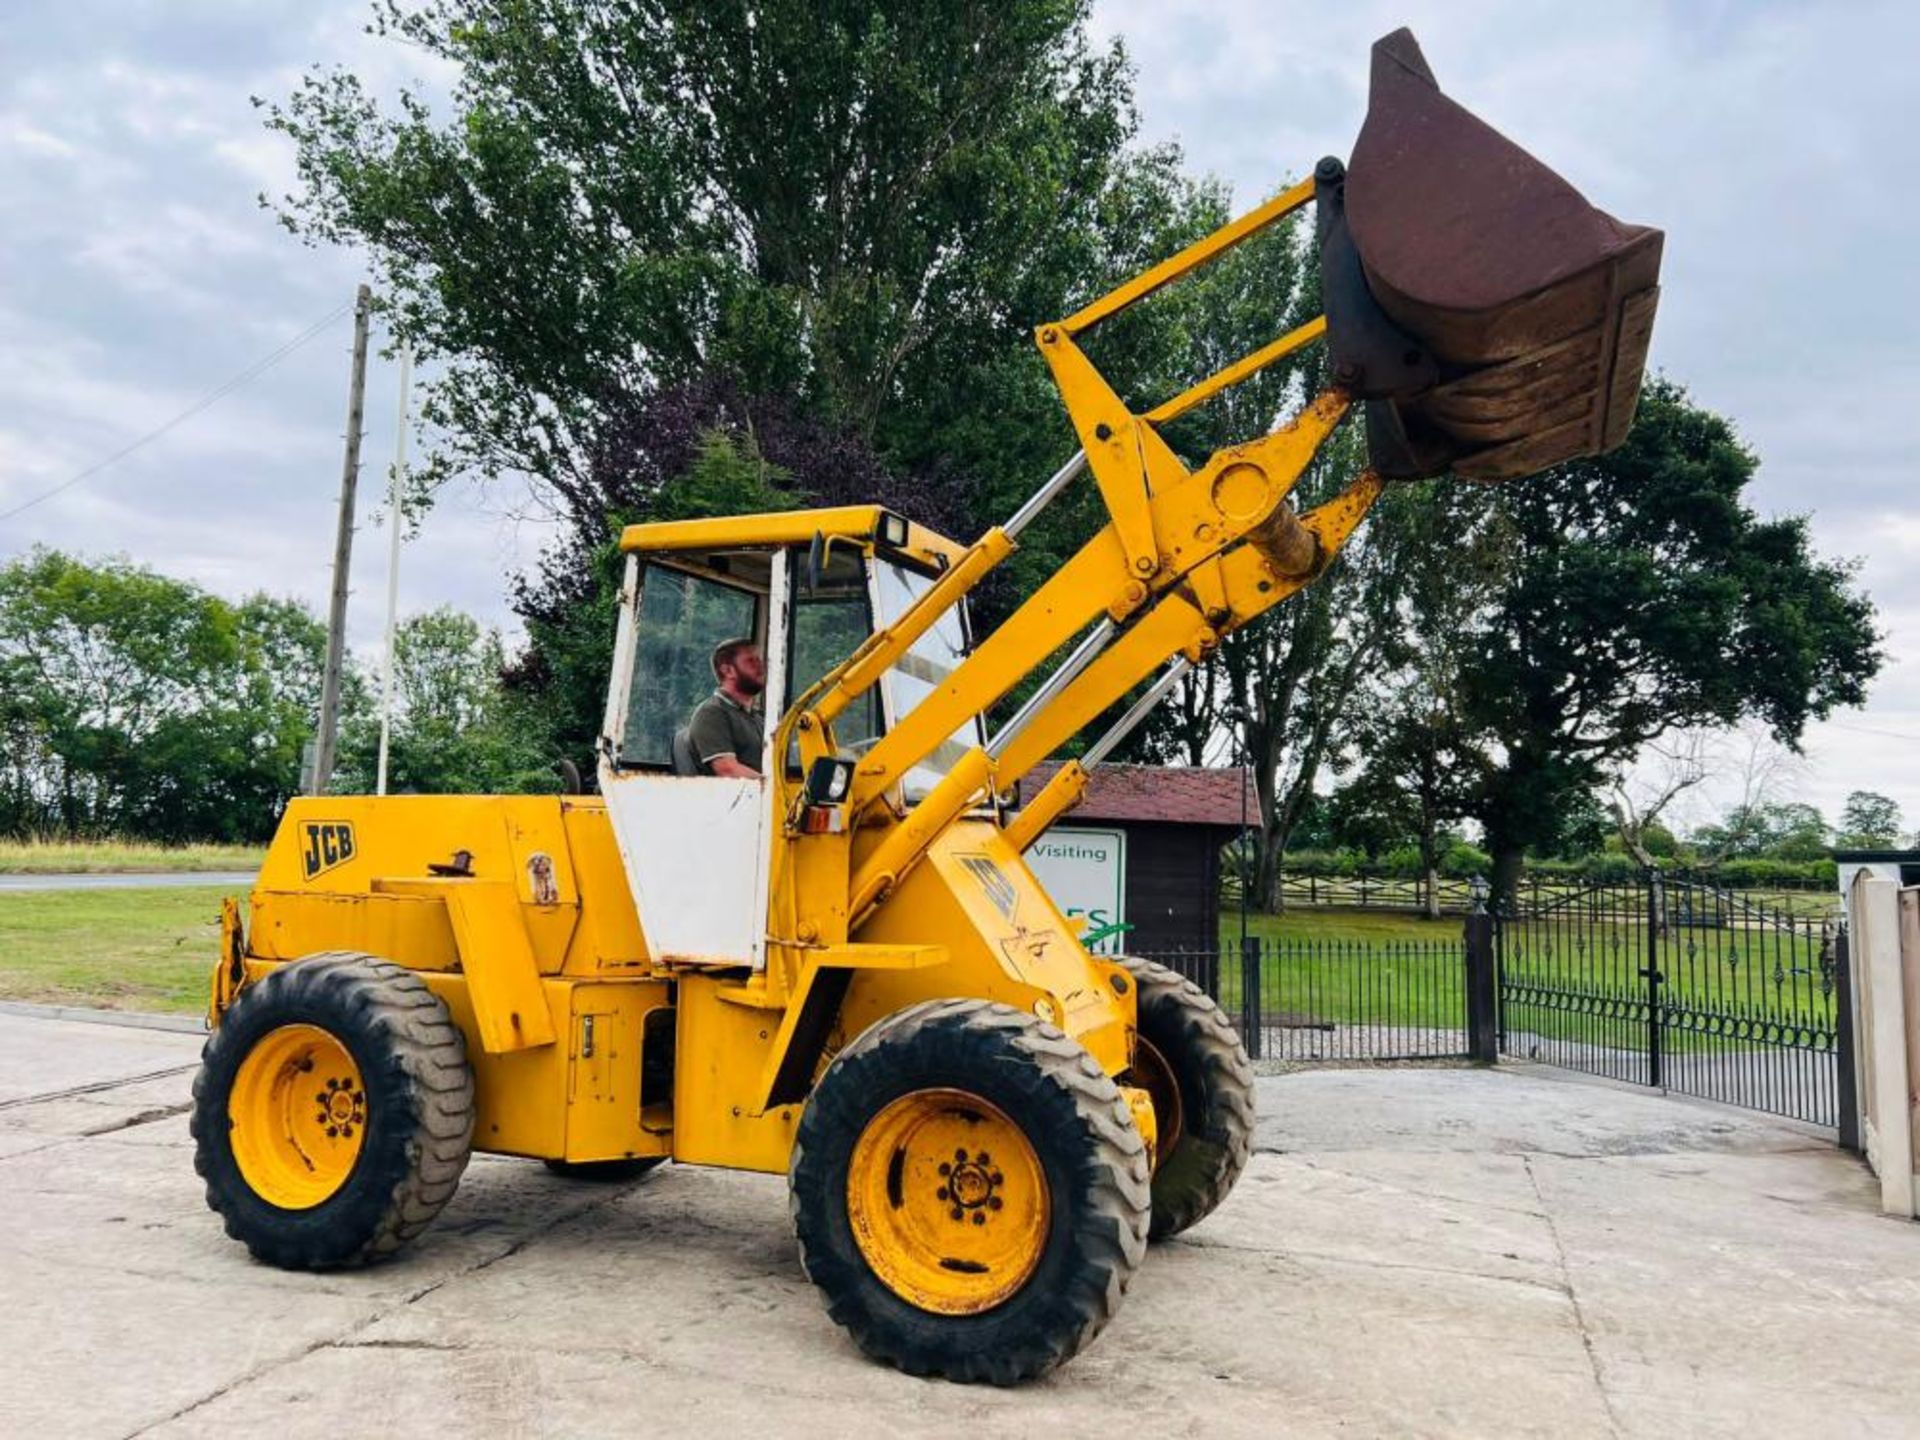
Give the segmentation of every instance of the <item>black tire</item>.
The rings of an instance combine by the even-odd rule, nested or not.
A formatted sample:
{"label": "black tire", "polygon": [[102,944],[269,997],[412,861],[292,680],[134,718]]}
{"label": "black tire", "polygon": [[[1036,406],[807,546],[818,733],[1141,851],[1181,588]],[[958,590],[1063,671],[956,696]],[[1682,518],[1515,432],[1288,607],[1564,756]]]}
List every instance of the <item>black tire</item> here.
{"label": "black tire", "polygon": [[614,1183],[638,1179],[647,1174],[664,1162],[665,1156],[635,1157],[600,1161],[570,1161],[548,1158],[544,1163],[549,1172],[566,1179],[598,1183]]}
{"label": "black tire", "polygon": [[[395,964],[352,952],[325,952],[278,968],[242,992],[207,1041],[194,1085],[192,1122],[196,1170],[206,1182],[207,1204],[222,1216],[227,1234],[245,1244],[257,1259],[287,1269],[328,1269],[359,1265],[390,1256],[421,1233],[451,1197],[469,1160],[475,1112],[474,1083],[461,1032],[443,1003],[415,973]],[[233,1155],[229,1101],[237,1073],[248,1052],[276,1028],[309,1024],[328,1031],[351,1053],[365,1089],[364,1133],[350,1172],[333,1194],[308,1209],[283,1209],[255,1192]]]}
{"label": "black tire", "polygon": [[[1171,1145],[1162,1140],[1152,1181],[1152,1239],[1159,1240],[1181,1233],[1213,1211],[1227,1196],[1251,1156],[1255,1121],[1253,1071],[1238,1034],[1218,1005],[1199,987],[1165,966],[1132,957],[1121,957],[1137,988],[1137,1035],[1158,1054],[1177,1089],[1178,1123]],[[1124,1080],[1155,1090],[1147,1057],[1141,1056]]]}
{"label": "black tire", "polygon": [[[981,1000],[924,1001],[876,1024],[841,1052],[818,1083],[802,1116],[790,1162],[791,1207],[803,1266],[825,1298],[829,1313],[869,1356],[912,1374],[1006,1385],[1032,1378],[1061,1364],[1089,1343],[1114,1315],[1145,1250],[1149,1211],[1149,1165],[1146,1146],[1116,1085],[1084,1048],[1061,1031],[1011,1007]],[[896,1293],[871,1268],[856,1241],[849,1216],[849,1168],[862,1131],[892,1102],[915,1091],[956,1089],[986,1102],[1018,1127],[1034,1153],[1047,1185],[1048,1217],[1038,1260],[1017,1291],[977,1314],[954,1315],[921,1308]]]}

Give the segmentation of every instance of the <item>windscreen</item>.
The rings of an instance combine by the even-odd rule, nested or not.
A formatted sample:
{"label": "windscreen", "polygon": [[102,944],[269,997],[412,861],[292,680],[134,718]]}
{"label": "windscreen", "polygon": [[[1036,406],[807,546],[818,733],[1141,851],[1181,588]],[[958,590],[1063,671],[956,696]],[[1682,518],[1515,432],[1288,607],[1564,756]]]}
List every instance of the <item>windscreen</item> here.
{"label": "windscreen", "polygon": [[[871,600],[860,556],[842,553],[831,558],[818,583],[810,584],[802,566],[795,564],[787,706],[854,652],[874,630]],[[879,691],[869,690],[834,722],[834,735],[842,752],[862,754],[882,733]],[[798,766],[796,751],[790,753],[789,764]]]}
{"label": "windscreen", "polygon": [[[966,629],[963,609],[958,605],[944,613],[883,678],[888,713],[896,722],[926,700],[963,660],[966,653]],[[984,741],[978,717],[963,723],[953,734],[904,777],[904,792],[908,801],[923,799],[961,756]],[[883,626],[892,624],[934,582],[931,578],[890,562],[877,561],[874,568],[876,622]]]}

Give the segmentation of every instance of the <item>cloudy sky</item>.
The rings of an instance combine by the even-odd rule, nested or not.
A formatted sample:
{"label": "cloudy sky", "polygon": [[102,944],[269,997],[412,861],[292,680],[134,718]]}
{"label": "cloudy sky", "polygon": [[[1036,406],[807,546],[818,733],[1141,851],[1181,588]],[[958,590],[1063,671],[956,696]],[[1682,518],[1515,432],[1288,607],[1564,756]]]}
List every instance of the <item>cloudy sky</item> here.
{"label": "cloudy sky", "polygon": [[[1920,825],[1920,666],[1905,657],[1920,647],[1920,500],[1909,480],[1920,441],[1920,277],[1913,135],[1920,132],[1920,7],[1899,4],[1511,3],[1286,4],[1260,0],[1097,0],[1095,30],[1127,39],[1149,138],[1178,138],[1194,167],[1223,175],[1249,203],[1326,152],[1344,154],[1364,109],[1368,44],[1400,23],[1413,25],[1443,86],[1554,165],[1616,215],[1667,229],[1664,293],[1652,360],[1736,423],[1764,460],[1753,498],[1763,511],[1809,511],[1823,551],[1859,558],[1893,655],[1866,707],[1813,730],[1798,794],[1833,814],[1854,787],[1891,793]],[[361,274],[355,255],[307,250],[278,229],[253,197],[289,185],[290,156],[262,127],[248,97],[285,95],[308,64],[348,63],[378,88],[435,83],[419,55],[364,36],[365,0],[72,0],[6,7],[0,17],[0,191],[10,199],[0,237],[0,559],[40,542],[87,553],[117,552],[232,595],[261,587],[324,605],[343,424],[349,326],[342,316],[243,385],[116,463],[35,503],[344,309]],[[535,555],[544,535],[510,493],[449,492],[405,551],[402,610],[450,602],[504,626],[503,575]],[[384,540],[375,505],[394,442],[395,371],[379,359],[370,373],[365,481],[352,624],[357,645],[373,643],[382,621]]]}

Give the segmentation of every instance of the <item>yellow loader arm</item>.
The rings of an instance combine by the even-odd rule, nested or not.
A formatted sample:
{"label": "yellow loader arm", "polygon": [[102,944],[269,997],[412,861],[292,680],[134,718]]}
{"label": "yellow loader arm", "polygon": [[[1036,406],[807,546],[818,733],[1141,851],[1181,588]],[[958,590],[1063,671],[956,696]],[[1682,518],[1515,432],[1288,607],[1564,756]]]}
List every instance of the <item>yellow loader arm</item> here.
{"label": "yellow loader arm", "polygon": [[[938,835],[985,796],[999,794],[1158,669],[1173,662],[1139,704],[1087,753],[1100,760],[1191,665],[1206,661],[1223,639],[1322,575],[1390,479],[1441,472],[1503,480],[1619,443],[1632,412],[1650,335],[1661,234],[1600,213],[1550,169],[1440,93],[1410,34],[1401,30],[1375,45],[1372,102],[1351,169],[1324,159],[1312,176],[1036,335],[1082,447],[1012,518],[968,547],[932,589],[791,708],[778,742],[798,741],[803,767],[834,752],[832,722],[1015,545],[1019,533],[1079,475],[1091,469],[1110,522],[860,759],[844,802],[846,827],[886,822],[886,798],[906,773],[1063,647],[1075,648],[1007,723],[964,758],[852,868],[847,905],[849,929],[881,902]],[[1299,327],[1141,415],[1130,410],[1076,342],[1083,333],[1292,214],[1315,201],[1325,315]],[[1273,433],[1223,449],[1190,471],[1163,441],[1157,428],[1309,344],[1325,340],[1335,382]],[[1340,496],[1301,515],[1288,498],[1321,446],[1355,405],[1364,405],[1371,463]],[[1009,835],[1026,844],[1080,795],[1086,768],[1069,764]]]}

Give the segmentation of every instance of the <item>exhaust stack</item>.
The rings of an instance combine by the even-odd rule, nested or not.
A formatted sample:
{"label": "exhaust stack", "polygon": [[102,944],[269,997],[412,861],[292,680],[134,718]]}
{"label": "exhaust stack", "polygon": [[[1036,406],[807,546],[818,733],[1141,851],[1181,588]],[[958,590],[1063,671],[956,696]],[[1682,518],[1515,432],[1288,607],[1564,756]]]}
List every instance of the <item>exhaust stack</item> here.
{"label": "exhaust stack", "polygon": [[1651,334],[1663,237],[1658,229],[1622,223],[1593,206],[1559,175],[1441,92],[1411,32],[1401,28],[1374,46],[1369,109],[1347,167],[1326,159],[1316,172],[1324,304],[1335,381],[1365,402],[1372,465],[1385,478],[1416,478],[1451,470],[1467,479],[1510,480],[1619,445],[1632,421]]}

